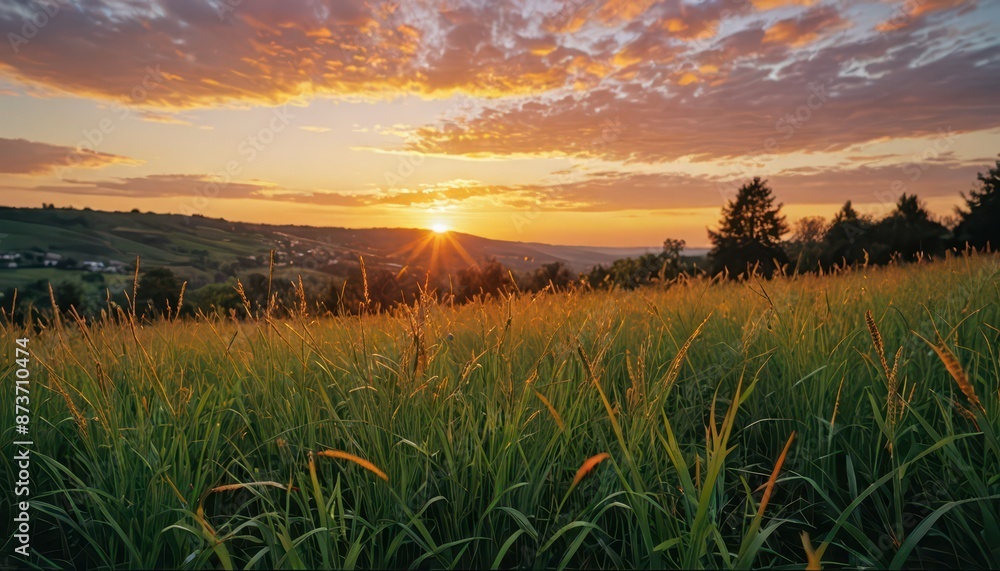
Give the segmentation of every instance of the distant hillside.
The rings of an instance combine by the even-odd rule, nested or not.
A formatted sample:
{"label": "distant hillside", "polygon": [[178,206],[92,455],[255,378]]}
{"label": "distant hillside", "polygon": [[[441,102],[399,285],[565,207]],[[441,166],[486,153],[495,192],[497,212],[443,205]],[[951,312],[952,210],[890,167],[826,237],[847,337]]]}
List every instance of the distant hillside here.
{"label": "distant hillside", "polygon": [[60,270],[88,268],[110,274],[128,273],[138,255],[144,267],[167,266],[196,286],[219,281],[236,274],[267,269],[269,252],[275,250],[278,273],[307,273],[338,274],[346,266],[355,264],[362,255],[367,266],[400,269],[406,267],[452,273],[485,259],[495,258],[514,271],[532,270],[545,263],[562,262],[575,272],[587,271],[596,264],[608,264],[621,257],[638,255],[656,248],[593,248],[495,240],[457,232],[438,234],[428,230],[391,228],[356,229],[246,223],[195,216],[50,208],[45,209],[0,207],[0,254],[8,254],[0,265],[0,288],[39,279],[51,279]]}

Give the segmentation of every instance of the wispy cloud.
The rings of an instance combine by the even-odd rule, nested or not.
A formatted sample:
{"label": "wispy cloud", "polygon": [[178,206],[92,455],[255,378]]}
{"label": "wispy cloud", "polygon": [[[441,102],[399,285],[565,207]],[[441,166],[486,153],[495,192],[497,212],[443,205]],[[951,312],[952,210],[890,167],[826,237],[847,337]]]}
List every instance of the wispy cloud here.
{"label": "wispy cloud", "polygon": [[308,126],[300,126],[299,128],[304,131],[316,133],[323,133],[331,131],[331,129],[327,127],[306,125]]}
{"label": "wispy cloud", "polygon": [[142,164],[138,160],[118,155],[94,151],[86,148],[76,148],[18,139],[0,138],[0,173],[37,175],[51,172],[63,167],[86,168],[99,168],[114,164]]}

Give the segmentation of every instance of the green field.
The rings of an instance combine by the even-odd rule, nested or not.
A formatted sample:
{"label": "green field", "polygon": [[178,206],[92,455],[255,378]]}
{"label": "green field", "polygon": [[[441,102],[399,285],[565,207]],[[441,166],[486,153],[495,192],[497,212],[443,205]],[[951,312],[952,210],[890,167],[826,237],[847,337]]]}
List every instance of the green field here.
{"label": "green field", "polygon": [[[805,567],[811,557],[826,567],[1000,568],[1000,257],[982,255],[938,262],[738,283],[698,279],[634,291],[547,293],[452,307],[431,302],[390,315],[137,323],[123,311],[95,324],[65,319],[33,330],[3,328],[4,379],[14,379],[15,338],[31,339],[32,546],[39,566],[122,568],[517,568]],[[0,480],[14,481],[13,452],[0,459]],[[0,395],[5,416],[14,408],[12,380]],[[5,419],[5,442],[19,438]]]}

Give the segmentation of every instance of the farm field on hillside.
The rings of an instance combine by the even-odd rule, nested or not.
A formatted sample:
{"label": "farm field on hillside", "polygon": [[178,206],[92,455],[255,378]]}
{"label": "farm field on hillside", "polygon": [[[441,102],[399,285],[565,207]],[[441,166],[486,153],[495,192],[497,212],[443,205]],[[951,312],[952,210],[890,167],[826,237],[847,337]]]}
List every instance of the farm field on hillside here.
{"label": "farm field on hillside", "polygon": [[[24,338],[31,355],[33,549],[41,565],[112,568],[740,568],[759,567],[1000,568],[1000,256],[976,255],[929,263],[740,282],[693,279],[630,291],[545,292],[453,306],[432,300],[388,314],[340,317],[299,314],[287,319],[137,320],[124,308],[108,308],[102,321],[86,323],[65,317],[28,329],[3,322],[4,378],[14,379],[16,340]],[[0,479],[15,481],[17,466],[8,452],[0,462]],[[0,408],[14,409],[15,392],[0,391]],[[14,513],[8,494],[0,511]]]}

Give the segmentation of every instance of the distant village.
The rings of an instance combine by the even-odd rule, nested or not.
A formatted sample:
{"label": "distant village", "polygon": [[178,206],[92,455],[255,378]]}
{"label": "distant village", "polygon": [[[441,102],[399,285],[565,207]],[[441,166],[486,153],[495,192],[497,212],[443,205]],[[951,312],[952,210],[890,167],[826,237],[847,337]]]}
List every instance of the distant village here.
{"label": "distant village", "polygon": [[116,260],[103,261],[87,260],[81,261],[53,252],[10,252],[0,254],[0,269],[11,269],[49,267],[70,270],[81,270],[102,273],[124,273],[130,270],[127,265]]}
{"label": "distant village", "polygon": [[[92,272],[106,274],[127,274],[133,272],[133,264],[104,258],[98,260],[90,259],[80,260],[60,252],[26,251],[0,253],[0,269],[53,268],[63,270]],[[352,251],[337,251],[315,241],[302,241],[282,233],[277,233],[278,238],[274,242],[274,267],[298,266],[329,273],[335,272],[337,266],[343,262],[356,261],[358,254]],[[237,273],[242,269],[266,267],[270,263],[269,254],[238,256],[229,260],[212,257],[207,250],[191,250],[181,247],[170,249],[176,252],[188,255],[190,266],[205,270],[220,270],[228,276]]]}

